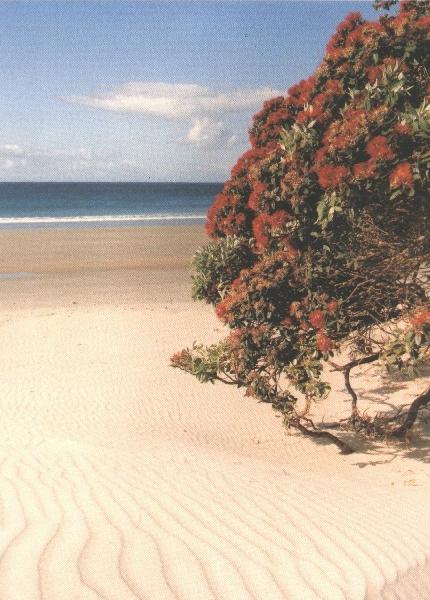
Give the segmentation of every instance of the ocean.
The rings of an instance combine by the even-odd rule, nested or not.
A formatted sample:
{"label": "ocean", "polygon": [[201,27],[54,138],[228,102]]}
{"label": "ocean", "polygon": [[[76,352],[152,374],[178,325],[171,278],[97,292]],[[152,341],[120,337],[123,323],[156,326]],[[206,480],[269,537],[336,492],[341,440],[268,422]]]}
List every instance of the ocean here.
{"label": "ocean", "polygon": [[217,183],[54,183],[0,183],[0,229],[10,228],[110,226],[129,225],[148,225],[201,223],[205,221],[207,211],[217,193],[221,190],[222,184]]}

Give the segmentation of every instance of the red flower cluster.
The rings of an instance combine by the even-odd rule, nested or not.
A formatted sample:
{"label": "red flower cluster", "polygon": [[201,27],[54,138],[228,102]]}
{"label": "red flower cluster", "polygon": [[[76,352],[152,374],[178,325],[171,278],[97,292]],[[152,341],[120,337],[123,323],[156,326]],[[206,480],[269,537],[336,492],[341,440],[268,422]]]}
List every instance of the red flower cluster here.
{"label": "red flower cluster", "polygon": [[[383,60],[382,64],[374,66],[369,67],[366,72],[368,79],[370,83],[374,83],[378,78],[379,80],[386,68],[390,66],[393,67],[400,62],[394,58],[390,57]],[[401,65],[402,71],[406,72],[408,69],[406,65]]]}
{"label": "red flower cluster", "polygon": [[316,104],[310,105],[304,110],[299,112],[296,117],[296,121],[300,123],[306,123],[314,119],[318,122],[323,123],[329,119],[329,114],[323,111],[321,107]]}
{"label": "red flower cluster", "polygon": [[336,300],[332,300],[328,302],[326,306],[326,310],[330,313],[335,313],[339,306],[339,302]]}
{"label": "red flower cluster", "polygon": [[325,165],[317,169],[316,170],[320,186],[325,189],[330,188],[335,188],[337,187],[346,180],[349,174],[349,171],[346,167],[342,166]]}
{"label": "red flower cluster", "polygon": [[412,135],[412,129],[409,125],[402,123],[398,123],[393,127],[393,132],[399,135],[405,136],[409,136]]}
{"label": "red flower cluster", "polygon": [[248,203],[248,207],[255,211],[258,209],[258,202],[260,198],[264,193],[267,189],[267,184],[260,182],[256,182],[249,197]]}
{"label": "red flower cluster", "polygon": [[418,29],[422,29],[426,31],[430,30],[430,16],[421,16],[414,24],[415,28]]}
{"label": "red flower cluster", "polygon": [[365,133],[372,115],[360,108],[350,107],[344,112],[343,119],[334,120],[327,129],[323,136],[323,146],[317,151],[316,162],[322,165],[326,160],[328,155],[336,153],[340,150],[344,150],[355,144],[361,135]]}
{"label": "red flower cluster", "polygon": [[258,148],[252,148],[243,154],[238,160],[235,166],[232,168],[231,173],[232,178],[243,176],[246,177],[251,166],[266,156],[266,151],[262,149]]}
{"label": "red flower cluster", "polygon": [[415,330],[421,330],[424,325],[430,325],[430,310],[426,309],[422,309],[413,315],[410,319],[412,325]]}
{"label": "red flower cluster", "polygon": [[317,329],[323,329],[325,326],[325,316],[323,311],[318,309],[310,313],[309,317],[309,321],[314,328]]}
{"label": "red flower cluster", "polygon": [[288,90],[289,96],[288,101],[291,105],[300,107],[307,103],[314,88],[315,82],[315,76],[310,76],[307,80],[303,80],[299,82],[299,84],[293,86]]}
{"label": "red flower cluster", "polygon": [[270,215],[263,213],[259,214],[254,220],[252,224],[253,231],[257,246],[260,250],[267,248],[270,240],[270,233],[272,233],[276,230],[281,230],[290,218],[290,215],[284,210],[279,210]]}
{"label": "red flower cluster", "polygon": [[394,154],[388,143],[388,139],[384,136],[380,135],[374,138],[367,143],[366,147],[366,151],[369,155],[369,156],[375,160],[390,160],[394,158]]}
{"label": "red flower cluster", "polygon": [[189,357],[190,356],[188,351],[184,349],[182,350],[177,352],[172,355],[170,359],[172,365],[180,365],[184,363]]}
{"label": "red flower cluster", "polygon": [[393,188],[397,188],[403,186],[411,188],[414,186],[414,182],[410,163],[406,162],[398,164],[392,172],[389,177],[390,186]]}
{"label": "red flower cluster", "polygon": [[282,95],[271,100],[265,102],[263,106],[263,110],[256,114],[253,119],[253,125],[250,130],[249,134],[251,144],[255,147],[264,148],[265,153],[269,148],[269,144],[271,150],[276,149],[278,136],[283,127],[293,123],[294,119],[289,110],[287,101]]}
{"label": "red flower cluster", "polygon": [[376,174],[377,168],[376,161],[371,160],[358,163],[353,166],[353,173],[355,178],[364,180],[372,178]]}
{"label": "red flower cluster", "polygon": [[327,45],[325,58],[327,61],[336,62],[346,56],[344,49],[345,41],[351,34],[363,21],[361,14],[357,12],[352,12],[337,26],[336,33],[330,40]]}
{"label": "red flower cluster", "polygon": [[[257,238],[257,252],[268,247],[282,248],[282,238],[272,220],[273,202],[286,213],[296,214],[300,206],[315,206],[315,178],[323,190],[337,189],[341,185],[365,181],[367,191],[378,176],[386,177],[387,162],[395,160],[398,153],[405,155],[404,136],[414,136],[411,128],[403,123],[392,125],[389,119],[390,108],[386,102],[364,103],[366,82],[361,75],[368,70],[371,80],[386,69],[399,64],[406,78],[410,77],[413,84],[412,59],[404,58],[398,49],[408,44],[415,31],[417,22],[421,31],[430,30],[427,18],[422,18],[423,12],[415,3],[409,8],[403,9],[398,17],[387,16],[374,23],[364,21],[359,13],[352,13],[340,24],[328,47],[328,55],[312,76],[290,88],[287,96],[279,96],[265,102],[262,110],[255,115],[250,134],[252,148],[242,156],[232,170],[231,177],[209,211],[207,229],[209,235],[222,237],[234,233]],[[293,152],[288,151],[284,141],[294,123],[308,124],[310,120],[316,121],[313,126],[314,142],[312,148],[305,157],[299,147]],[[402,186],[413,187],[413,179],[410,165],[401,162],[388,177],[391,188]],[[426,82],[421,82],[418,92],[414,87],[415,101],[420,103],[429,92]],[[346,93],[355,79],[354,97]],[[388,52],[391,41],[396,43],[396,53]],[[404,24],[402,31],[397,30],[401,19]]]}
{"label": "red flower cluster", "polygon": [[326,333],[322,331],[318,331],[316,335],[316,345],[319,351],[323,353],[324,353],[328,352],[334,348],[334,342],[328,337]]}
{"label": "red flower cluster", "polygon": [[231,307],[235,300],[236,296],[229,294],[218,303],[215,309],[215,312],[218,318],[226,323],[228,323],[231,318]]}
{"label": "red flower cluster", "polygon": [[208,219],[205,226],[207,234],[212,236],[221,231],[226,235],[240,234],[246,219],[245,215],[239,206],[241,199],[238,194],[229,194],[221,193],[216,196],[215,201],[208,211]]}

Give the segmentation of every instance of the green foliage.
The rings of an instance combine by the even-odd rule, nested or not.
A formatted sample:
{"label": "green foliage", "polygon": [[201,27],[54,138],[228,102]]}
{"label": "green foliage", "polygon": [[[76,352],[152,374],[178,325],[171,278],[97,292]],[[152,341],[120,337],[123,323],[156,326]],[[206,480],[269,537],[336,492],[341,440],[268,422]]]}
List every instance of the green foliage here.
{"label": "green foliage", "polygon": [[196,343],[193,344],[192,349],[186,349],[172,356],[172,365],[194,375],[201,383],[209,382],[214,383],[215,380],[220,379],[221,374],[226,374],[229,370],[229,345],[225,342],[208,346]]}
{"label": "green foliage", "polygon": [[250,250],[249,245],[243,238],[232,236],[209,244],[199,249],[193,259],[194,274],[192,276],[192,297],[197,300],[205,300],[214,305],[221,300],[227,292],[232,282],[239,274],[241,269],[250,266],[253,256]]}

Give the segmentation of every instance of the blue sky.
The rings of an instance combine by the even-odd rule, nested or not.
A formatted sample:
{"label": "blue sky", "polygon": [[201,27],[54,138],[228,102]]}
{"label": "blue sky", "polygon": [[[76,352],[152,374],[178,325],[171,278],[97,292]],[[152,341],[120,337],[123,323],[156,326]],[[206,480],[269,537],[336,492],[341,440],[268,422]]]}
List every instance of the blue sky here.
{"label": "blue sky", "polygon": [[285,91],[290,86],[311,73],[320,61],[327,41],[339,21],[350,11],[359,9],[366,18],[376,18],[370,2],[338,1],[224,2],[68,1],[59,2],[0,2],[0,180],[151,181],[220,181],[225,179],[237,156],[248,147],[247,132],[251,117],[261,106],[264,99]]}

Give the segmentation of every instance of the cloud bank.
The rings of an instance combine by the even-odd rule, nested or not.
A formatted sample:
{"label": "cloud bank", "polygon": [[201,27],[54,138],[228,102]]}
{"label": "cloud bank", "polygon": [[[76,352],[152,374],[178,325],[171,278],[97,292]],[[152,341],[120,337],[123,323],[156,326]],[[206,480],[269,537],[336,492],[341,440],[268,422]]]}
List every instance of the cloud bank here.
{"label": "cloud bank", "polygon": [[195,84],[176,84],[161,82],[129,82],[105,94],[77,95],[62,97],[65,101],[86,106],[117,112],[128,113],[136,113],[168,119],[180,119],[225,114],[230,112],[249,111],[261,105],[264,100],[280,93],[268,87],[248,88],[239,88],[223,91]]}
{"label": "cloud bank", "polygon": [[207,117],[200,117],[195,119],[192,126],[189,130],[186,137],[186,141],[191,144],[195,144],[201,146],[210,146],[224,144],[229,146],[235,143],[237,138],[225,125],[222,121],[217,121]]}
{"label": "cloud bank", "polygon": [[269,87],[241,88],[226,90],[220,90],[196,84],[177,84],[162,82],[129,82],[110,91],[88,95],[74,95],[61,98],[67,102],[118,113],[139,114],[174,121],[185,121],[189,129],[183,141],[201,147],[212,148],[234,144],[238,137],[225,125],[225,119],[229,114],[254,111],[259,108],[265,99],[281,93]]}
{"label": "cloud bank", "polygon": [[64,176],[69,178],[84,177],[96,174],[103,178],[111,173],[131,173],[137,169],[141,169],[145,166],[139,162],[121,155],[115,152],[106,152],[85,148],[70,151],[56,149],[24,148],[14,143],[0,143],[0,171],[6,178],[10,175],[19,179],[28,174],[39,179],[39,175],[43,179],[46,173],[47,180],[55,174],[60,180]]}

